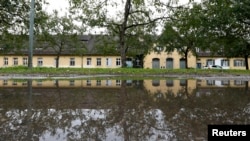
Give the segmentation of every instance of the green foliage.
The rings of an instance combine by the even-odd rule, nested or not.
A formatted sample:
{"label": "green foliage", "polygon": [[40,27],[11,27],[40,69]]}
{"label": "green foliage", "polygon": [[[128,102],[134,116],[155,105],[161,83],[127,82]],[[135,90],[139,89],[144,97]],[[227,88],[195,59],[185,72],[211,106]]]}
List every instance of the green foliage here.
{"label": "green foliage", "polygon": [[[250,10],[249,1],[245,0],[241,1],[235,1],[221,0],[219,1],[213,0],[211,1],[207,1],[203,4],[204,8],[204,19],[205,27],[207,28],[206,32],[209,38],[205,39],[209,42],[214,43],[209,45],[209,49],[215,52],[218,52],[218,50],[222,50],[223,55],[230,57],[244,57],[245,59],[246,69],[248,69],[248,60],[247,58],[250,54],[250,49],[249,34],[250,24],[249,20],[250,16],[249,12],[245,12]],[[216,46],[210,46],[214,44]]]}
{"label": "green foliage", "polygon": [[[7,31],[9,32],[10,30],[13,34],[13,32],[16,34],[23,33],[23,34],[27,32],[29,20],[30,19],[26,17],[29,17],[30,9],[30,1],[28,0],[1,0],[0,3],[0,14],[1,12],[0,21],[0,32]],[[35,3],[36,16],[35,20],[39,20],[41,18],[41,14],[43,13],[42,9],[42,5],[47,3],[44,1],[46,0],[36,0]]]}
{"label": "green foliage", "polygon": [[[126,58],[128,52],[131,53],[131,49],[139,48],[140,52],[145,52],[142,46],[134,46],[141,44],[141,40],[144,40],[145,43],[148,40],[142,39],[141,35],[154,34],[154,27],[156,26],[156,22],[166,15],[162,12],[160,17],[155,17],[153,13],[157,12],[166,10],[166,8],[163,4],[155,3],[148,1],[138,0],[115,1],[99,0],[100,1],[87,0],[83,1],[79,0],[71,0],[71,13],[81,13],[78,17],[83,24],[88,26],[100,28],[104,29],[104,33],[118,38],[117,43],[116,49],[120,51],[121,58],[122,62],[122,66],[125,66],[125,62]],[[143,47],[148,49],[148,45]],[[152,7],[157,10],[153,11]],[[133,36],[136,39],[132,39]]]}
{"label": "green foliage", "polygon": [[186,63],[187,65],[188,54],[188,53],[192,52],[194,56],[195,54],[196,56],[196,49],[201,43],[203,39],[200,35],[201,34],[200,30],[201,26],[201,17],[199,14],[201,10],[201,6],[199,5],[193,4],[192,7],[184,7],[176,9],[173,10],[173,15],[172,13],[171,18],[172,20],[167,22],[165,25],[164,30],[162,34],[159,39],[159,47],[163,47],[166,52],[172,52],[176,49],[179,53],[181,55],[186,59]]}

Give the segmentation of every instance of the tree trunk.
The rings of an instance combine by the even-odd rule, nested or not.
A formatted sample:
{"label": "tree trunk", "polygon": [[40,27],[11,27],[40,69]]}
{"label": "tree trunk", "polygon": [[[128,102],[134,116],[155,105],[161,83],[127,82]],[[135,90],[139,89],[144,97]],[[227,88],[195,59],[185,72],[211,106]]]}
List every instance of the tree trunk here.
{"label": "tree trunk", "polygon": [[120,36],[120,49],[121,63],[122,67],[126,67],[126,59],[125,44],[125,36],[121,31]]}
{"label": "tree trunk", "polygon": [[56,60],[56,68],[59,68],[59,59],[60,55],[57,55]]}
{"label": "tree trunk", "polygon": [[121,26],[120,27],[120,34],[119,32],[120,36],[119,34],[120,41],[119,39],[120,43],[118,44],[120,44],[119,48],[120,46],[121,63],[122,67],[126,67],[126,52],[125,39],[126,31],[127,27],[128,17],[130,13],[131,5],[131,0],[126,0],[125,9],[124,16],[124,20]]}
{"label": "tree trunk", "polygon": [[246,55],[244,56],[245,60],[246,70],[249,70],[248,59],[248,55]]}
{"label": "tree trunk", "polygon": [[188,69],[188,54],[189,50],[187,49],[185,53],[185,59],[186,69]]}

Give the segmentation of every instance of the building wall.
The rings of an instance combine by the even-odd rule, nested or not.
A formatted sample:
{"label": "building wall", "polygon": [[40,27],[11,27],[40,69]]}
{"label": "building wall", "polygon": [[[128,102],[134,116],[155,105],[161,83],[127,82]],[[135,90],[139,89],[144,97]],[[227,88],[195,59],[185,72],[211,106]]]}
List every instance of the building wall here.
{"label": "building wall", "polygon": [[216,88],[221,87],[219,88],[225,87],[240,88],[250,87],[250,83],[245,83],[248,81],[240,80],[199,80],[197,83],[198,87],[207,88]]}
{"label": "building wall", "polygon": [[[121,66],[121,61],[120,56],[60,56],[59,61],[59,67],[64,68],[120,68]],[[28,56],[20,55],[21,56],[15,55],[12,55],[8,56],[0,56],[0,67],[6,67],[21,66],[25,66],[29,65],[26,63],[25,65],[23,62],[23,58],[27,58],[25,59],[28,60]],[[56,67],[56,62],[55,60],[56,56],[50,56],[46,55],[40,56],[33,55],[33,67]],[[98,66],[97,63],[97,58],[100,59],[100,63]],[[4,58],[7,58],[8,62],[7,65]],[[18,63],[14,64],[14,57],[16,61],[17,60]],[[69,60],[72,60],[73,58],[73,63]]]}
{"label": "building wall", "polygon": [[[23,58],[29,58],[26,56],[18,56],[12,55],[8,56],[4,55],[5,56],[0,56],[0,67],[4,67],[15,66],[14,63],[14,58],[17,58],[18,62],[17,66],[18,65],[22,65],[23,63]],[[8,58],[8,62],[7,60],[8,64],[6,65],[4,64],[5,60],[4,62],[4,58]]]}
{"label": "building wall", "polygon": [[[36,80],[33,80],[32,83],[32,87],[35,88],[55,88],[59,87],[66,88],[75,88],[73,87],[80,88],[78,87],[87,88],[120,88],[121,86],[122,80],[113,80],[109,79],[105,80],[49,80],[40,79]],[[27,87],[28,85],[28,84],[27,80],[19,80],[7,79],[4,79],[0,80],[0,88],[9,87],[17,88],[22,87]]]}
{"label": "building wall", "polygon": [[144,86],[146,90],[152,94],[160,94],[158,93],[164,94],[169,92],[175,94],[173,95],[177,95],[181,93],[182,93],[183,90],[187,90],[188,94],[192,94],[193,90],[196,89],[196,80],[186,79],[181,80],[173,79],[168,79],[164,80],[144,80]]}
{"label": "building wall", "polygon": [[[227,69],[244,69],[244,70],[246,69],[245,65],[245,61],[244,58],[227,58],[223,57],[225,58],[221,57],[200,57],[198,58],[197,59],[197,63],[201,63],[202,68],[203,67],[207,65],[207,61],[210,60],[214,60],[214,64],[217,65],[224,66],[221,62],[221,60],[229,60],[227,61],[230,62],[225,65],[229,68]],[[249,57],[248,62],[250,62],[250,58]]]}
{"label": "building wall", "polygon": [[[144,68],[154,68],[152,67],[153,65],[153,59],[155,58],[159,59],[159,64],[160,62],[159,68],[168,68],[167,65],[167,58],[172,58],[173,60],[173,69],[179,69],[180,67],[180,59],[184,57],[182,56],[176,51],[175,51],[171,53],[163,52],[151,52],[145,56],[144,61]],[[191,68],[196,68],[196,57],[194,56],[190,53],[189,52],[188,59],[188,67]]]}

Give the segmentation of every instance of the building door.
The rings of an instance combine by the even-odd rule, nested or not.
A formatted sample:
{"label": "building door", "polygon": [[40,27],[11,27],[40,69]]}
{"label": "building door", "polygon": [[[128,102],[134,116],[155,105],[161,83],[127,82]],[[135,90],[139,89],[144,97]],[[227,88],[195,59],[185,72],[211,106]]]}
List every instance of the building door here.
{"label": "building door", "polygon": [[166,68],[169,69],[173,69],[173,58],[167,58],[166,61]]}
{"label": "building door", "polygon": [[199,69],[203,68],[202,67],[201,63],[197,63],[197,68]]}
{"label": "building door", "polygon": [[180,61],[180,69],[185,69],[186,67],[186,63],[184,58],[181,58]]}
{"label": "building door", "polygon": [[152,67],[153,69],[158,68],[156,69],[160,68],[160,60],[157,58],[153,58],[152,61]]}

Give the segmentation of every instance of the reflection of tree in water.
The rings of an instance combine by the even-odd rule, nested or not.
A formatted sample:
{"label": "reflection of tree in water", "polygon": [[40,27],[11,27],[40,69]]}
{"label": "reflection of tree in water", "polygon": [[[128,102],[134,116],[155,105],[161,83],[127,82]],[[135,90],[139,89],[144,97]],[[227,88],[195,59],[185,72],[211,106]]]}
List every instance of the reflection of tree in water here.
{"label": "reflection of tree in water", "polygon": [[183,88],[178,92],[179,94],[175,95],[170,91],[165,94],[164,98],[156,99],[162,109],[161,109],[166,116],[166,120],[171,126],[177,138],[181,140],[193,140],[202,139],[202,140],[207,138],[207,124],[250,124],[250,97],[244,93],[238,93],[240,92],[244,92],[244,88],[227,88],[225,89],[217,89],[202,93],[202,90],[198,89],[189,94],[183,94]]}
{"label": "reflection of tree in water", "polygon": [[33,88],[32,95],[27,94],[27,88],[23,89],[19,88],[15,90],[6,88],[0,90],[0,132],[1,140],[37,140],[47,134],[68,140],[107,140],[111,137],[116,137],[123,140],[157,140],[161,139],[163,140],[175,138],[179,140],[195,140],[207,138],[207,124],[249,124],[250,104],[249,94],[244,93],[245,88],[229,88],[225,89],[217,88],[211,89],[199,88],[192,92],[183,86],[176,94],[171,91],[165,92],[158,91],[154,94],[147,93],[141,86],[127,86],[126,81],[122,81],[121,88],[98,89],[84,88],[74,88],[66,89],[58,87],[55,89],[45,89]]}
{"label": "reflection of tree in water", "polygon": [[[33,95],[25,94],[23,89],[17,90],[17,94],[5,94],[0,97],[4,98],[0,100],[2,106],[0,119],[0,135],[2,139],[11,140],[25,140],[29,137],[29,140],[39,140],[39,138],[46,134],[60,138],[65,135],[65,140],[82,140],[84,139],[103,140],[107,139],[107,134],[126,140],[147,140],[150,138],[160,138],[165,139],[164,135],[168,133],[168,129],[160,117],[161,114],[159,110],[151,110],[159,107],[155,105],[155,104],[150,95],[144,91],[141,87],[127,87],[125,81],[122,81],[120,89],[111,89],[103,91],[103,89],[90,89],[86,88],[82,89],[64,89],[60,90],[56,89],[40,90],[36,88],[33,89]],[[12,99],[16,102],[11,105],[6,102],[11,102]]]}
{"label": "reflection of tree in water", "polygon": [[[116,124],[118,123],[122,128],[123,129],[119,131],[122,131],[121,136],[123,133],[124,139],[125,141],[132,140],[147,140],[151,137],[150,132],[152,132],[152,130],[158,130],[164,132],[168,132],[167,128],[163,126],[159,126],[157,125],[156,116],[160,116],[157,110],[154,111],[154,106],[151,96],[141,90],[134,91],[130,91],[132,90],[126,88],[126,81],[122,81],[121,94],[120,92],[118,96],[117,107],[113,107],[112,112],[112,113],[107,121],[110,121],[111,124]],[[160,138],[160,133],[159,136]]]}

